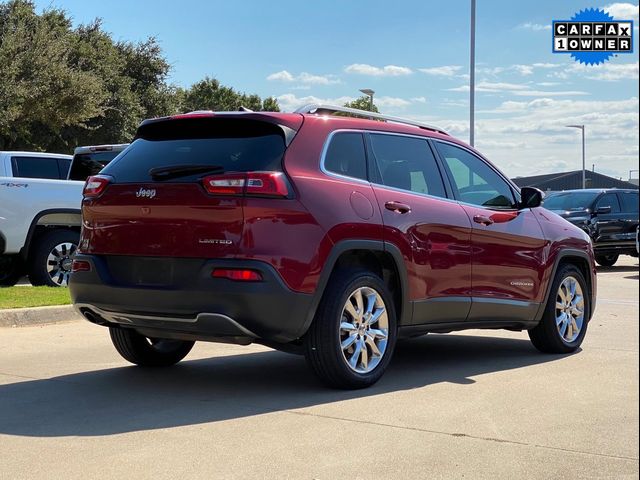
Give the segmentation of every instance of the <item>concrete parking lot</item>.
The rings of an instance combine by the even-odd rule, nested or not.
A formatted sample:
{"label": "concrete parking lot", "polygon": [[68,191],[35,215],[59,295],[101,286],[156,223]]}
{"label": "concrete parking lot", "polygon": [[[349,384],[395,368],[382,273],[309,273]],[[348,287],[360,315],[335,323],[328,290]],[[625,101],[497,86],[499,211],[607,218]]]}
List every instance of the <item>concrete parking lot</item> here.
{"label": "concrete parking lot", "polygon": [[199,342],[187,359],[172,369],[151,371],[128,366],[114,351],[105,329],[81,321],[45,326],[0,329],[0,478],[300,478],[305,479],[444,478],[638,478],[638,260],[623,256],[618,266],[600,271],[598,306],[581,351],[571,356],[543,355],[534,350],[525,333],[481,331],[429,336],[401,343],[389,370],[378,384],[366,391],[346,392],[324,389],[311,375],[303,359],[257,346],[243,347]]}

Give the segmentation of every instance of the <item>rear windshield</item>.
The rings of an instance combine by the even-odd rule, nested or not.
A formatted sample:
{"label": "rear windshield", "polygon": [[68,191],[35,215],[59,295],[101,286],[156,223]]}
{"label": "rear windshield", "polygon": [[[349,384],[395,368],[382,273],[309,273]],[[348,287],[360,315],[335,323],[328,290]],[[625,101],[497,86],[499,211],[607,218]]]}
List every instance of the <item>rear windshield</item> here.
{"label": "rear windshield", "polygon": [[567,192],[549,195],[544,199],[544,207],[550,210],[565,211],[577,211],[584,210],[590,207],[594,200],[597,196],[599,192]]}
{"label": "rear windshield", "polygon": [[[268,123],[250,120],[206,118],[168,121],[144,126],[138,131],[138,137],[123,154],[105,168],[101,173],[113,176],[116,182],[124,183],[139,182],[153,182],[150,173],[150,169],[186,166],[210,166],[216,169],[215,173],[254,171],[281,171],[285,146],[283,132],[279,127]],[[206,173],[181,175],[162,182],[184,182],[193,181],[206,175]]]}
{"label": "rear windshield", "polygon": [[74,155],[69,175],[69,180],[75,180],[84,181],[90,176],[98,174],[104,167],[120,153],[119,151],[104,151],[100,152],[93,152]]}

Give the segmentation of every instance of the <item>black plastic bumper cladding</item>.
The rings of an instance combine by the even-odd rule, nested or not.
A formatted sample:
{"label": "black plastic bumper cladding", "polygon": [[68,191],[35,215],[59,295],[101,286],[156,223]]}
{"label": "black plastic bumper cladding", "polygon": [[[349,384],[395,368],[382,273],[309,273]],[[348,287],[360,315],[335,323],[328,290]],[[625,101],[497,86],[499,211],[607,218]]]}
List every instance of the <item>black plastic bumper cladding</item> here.
{"label": "black plastic bumper cladding", "polygon": [[[268,264],[258,261],[156,258],[157,262],[168,262],[173,264],[169,270],[179,274],[168,273],[164,282],[160,278],[156,285],[140,284],[134,275],[122,275],[119,271],[122,263],[128,261],[134,263],[151,259],[135,257],[117,257],[117,262],[110,262],[114,257],[78,254],[75,259],[89,262],[92,267],[90,272],[76,272],[71,275],[70,290],[72,301],[85,312],[89,311],[90,321],[101,324],[119,323],[133,328],[163,331],[172,336],[183,334],[206,340],[241,335],[248,330],[258,338],[286,344],[299,336],[311,303],[311,295],[294,292],[285,285],[275,270]],[[240,282],[222,278],[211,278],[211,272],[216,268],[244,268],[258,270],[264,279],[260,282]],[[228,317],[234,322],[223,322],[211,315]]]}

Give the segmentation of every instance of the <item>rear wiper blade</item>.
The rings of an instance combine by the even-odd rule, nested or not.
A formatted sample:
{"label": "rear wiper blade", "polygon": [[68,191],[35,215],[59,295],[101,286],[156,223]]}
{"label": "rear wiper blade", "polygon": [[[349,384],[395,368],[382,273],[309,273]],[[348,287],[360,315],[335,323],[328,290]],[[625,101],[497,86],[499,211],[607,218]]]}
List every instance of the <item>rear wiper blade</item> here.
{"label": "rear wiper blade", "polygon": [[212,173],[224,171],[224,167],[217,165],[171,165],[171,166],[151,168],[148,172],[152,179],[157,180],[166,180],[201,173]]}

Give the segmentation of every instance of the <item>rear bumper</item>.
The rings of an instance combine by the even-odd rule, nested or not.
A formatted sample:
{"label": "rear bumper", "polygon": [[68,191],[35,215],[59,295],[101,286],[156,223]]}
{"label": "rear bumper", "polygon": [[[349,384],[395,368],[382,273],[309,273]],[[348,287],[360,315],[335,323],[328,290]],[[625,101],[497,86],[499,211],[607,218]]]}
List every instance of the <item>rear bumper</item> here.
{"label": "rear bumper", "polygon": [[[163,286],[143,286],[120,280],[113,275],[105,258],[101,256],[77,254],[76,259],[91,263],[91,271],[72,273],[69,287],[72,300],[77,310],[88,320],[101,325],[120,325],[135,329],[148,336],[202,340],[230,341],[236,343],[248,343],[257,339],[281,343],[286,343],[301,337],[313,296],[292,291],[283,282],[273,267],[263,262],[247,260],[225,260],[189,259],[184,263],[190,271],[189,275],[181,274],[175,284]],[[240,282],[222,278],[211,278],[211,271],[216,268],[247,268],[259,271],[264,279],[260,282]],[[176,262],[180,268],[180,260],[166,260]]]}

